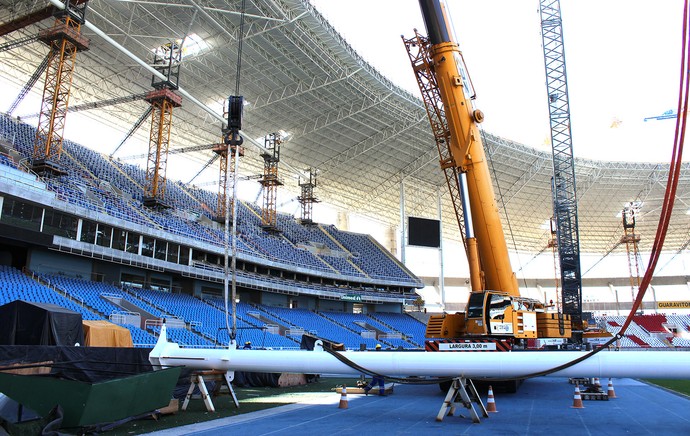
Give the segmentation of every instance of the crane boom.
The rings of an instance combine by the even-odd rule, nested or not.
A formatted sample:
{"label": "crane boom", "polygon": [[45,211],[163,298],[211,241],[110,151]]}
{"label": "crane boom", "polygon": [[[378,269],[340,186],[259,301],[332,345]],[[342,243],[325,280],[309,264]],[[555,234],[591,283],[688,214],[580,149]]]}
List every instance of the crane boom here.
{"label": "crane boom", "polygon": [[[485,337],[522,342],[535,338],[568,338],[571,334],[570,318],[561,314],[547,313],[544,303],[520,296],[517,281],[512,268],[487,161],[478,125],[485,116],[473,106],[474,92],[457,43],[452,40],[446,23],[444,5],[438,0],[419,0],[428,34],[426,38],[417,33],[414,38],[404,41],[422,94],[439,152],[441,166],[445,173],[465,245],[469,266],[471,290],[465,313],[432,315],[427,326],[426,337],[468,340]],[[428,341],[426,349],[439,350],[438,342]],[[462,220],[458,212],[460,208],[462,212]]]}
{"label": "crane boom", "polygon": [[431,62],[445,112],[448,128],[448,140],[451,162],[442,162],[442,165],[452,165],[466,175],[467,184],[466,188],[474,229],[483,285],[481,289],[472,289],[476,291],[487,289],[501,291],[514,296],[519,296],[517,281],[510,265],[507,247],[491,181],[491,177],[478,126],[483,119],[483,113],[473,107],[469,81],[463,74],[461,67],[464,63],[457,43],[452,41],[444,20],[440,2],[436,0],[420,0],[429,37]]}

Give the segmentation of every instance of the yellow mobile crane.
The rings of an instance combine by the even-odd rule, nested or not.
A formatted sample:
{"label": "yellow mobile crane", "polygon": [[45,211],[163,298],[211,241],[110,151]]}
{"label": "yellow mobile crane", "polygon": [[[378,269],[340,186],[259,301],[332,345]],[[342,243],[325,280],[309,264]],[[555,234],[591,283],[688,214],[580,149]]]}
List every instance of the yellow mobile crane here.
{"label": "yellow mobile crane", "polygon": [[[413,38],[404,40],[425,104],[439,152],[441,166],[444,171],[465,245],[469,265],[471,293],[464,313],[432,315],[427,326],[426,337],[431,338],[444,338],[448,341],[427,341],[427,349],[431,351],[462,349],[507,349],[515,344],[524,345],[527,339],[544,338],[569,338],[572,330],[570,316],[548,311],[546,305],[540,301],[520,296],[516,278],[510,264],[509,256],[478,124],[483,121],[483,113],[473,107],[474,93],[457,43],[451,39],[445,15],[445,6],[438,0],[419,0],[428,35],[420,35],[416,30]],[[507,339],[507,341],[493,341],[489,339]]]}

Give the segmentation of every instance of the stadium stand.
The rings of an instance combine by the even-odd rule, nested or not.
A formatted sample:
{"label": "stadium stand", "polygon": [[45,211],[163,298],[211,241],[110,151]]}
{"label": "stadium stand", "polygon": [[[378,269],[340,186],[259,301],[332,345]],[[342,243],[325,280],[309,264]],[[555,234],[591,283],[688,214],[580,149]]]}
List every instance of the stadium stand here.
{"label": "stadium stand", "polygon": [[[147,324],[145,329],[126,323],[122,324],[130,330],[135,346],[149,347],[154,345],[163,319],[179,319],[185,328],[170,327],[170,338],[183,346],[208,348],[227,345],[229,338],[223,300],[216,297],[201,299],[189,295],[128,287],[121,288],[105,283],[91,281],[59,274],[27,274],[6,265],[0,265],[0,304],[18,299],[55,304],[79,312],[84,319],[105,319],[123,309],[104,296],[122,298],[152,317],[155,322]],[[237,310],[238,344],[249,340],[257,348],[299,348],[301,331],[344,344],[348,349],[373,348],[378,342],[388,348],[422,348],[425,325],[406,314],[378,312],[367,315],[327,311],[317,312],[305,309],[292,309],[240,302],[235,305]],[[621,342],[622,348],[662,348],[690,346],[690,315],[636,315]],[[625,316],[609,316],[598,321],[605,323],[609,332],[617,334],[625,320]],[[366,330],[372,337],[361,336]]]}
{"label": "stadium stand", "polygon": [[82,301],[94,311],[106,318],[111,314],[122,310],[113,304],[108,300],[102,297],[102,294],[108,294],[121,296],[122,294],[120,290],[112,285],[88,281],[56,274],[38,274],[50,285],[52,285],[79,300]]}
{"label": "stadium stand", "polygon": [[58,293],[57,289],[49,287],[39,283],[15,268],[4,265],[0,265],[0,306],[15,300],[22,300],[32,302],[38,302],[54,304],[71,310],[81,314],[83,319],[88,320],[97,320],[102,318],[88,309],[84,304],[79,304]]}
{"label": "stadium stand", "polygon": [[[42,178],[31,173],[26,166],[33,151],[35,128],[0,113],[0,136],[7,152],[0,160],[9,176],[0,181],[13,182],[18,186],[52,194],[65,205],[59,210],[74,212],[78,217],[98,217],[92,222],[84,218],[79,236],[75,230],[68,234],[51,233],[93,245],[99,256],[113,257],[111,253],[102,249],[122,250],[130,255],[123,257],[144,267],[162,270],[163,266],[144,259],[133,259],[137,256],[175,263],[193,268],[189,275],[202,278],[218,277],[222,272],[223,227],[212,221],[217,194],[168,179],[166,183],[166,202],[172,208],[159,210],[144,208],[141,202],[146,175],[143,169],[113,159],[68,140],[64,142],[60,163],[67,175]],[[407,293],[422,285],[421,281],[403,267],[369,236],[340,231],[333,226],[301,225],[294,217],[278,213],[279,233],[272,234],[262,230],[259,206],[238,202],[238,233],[233,236],[237,244],[238,258],[250,262],[249,268],[237,274],[254,288],[265,290],[292,287],[290,291],[330,297],[355,292],[373,301],[394,301],[402,305]],[[277,279],[262,266],[296,272]],[[184,241],[193,241],[207,247],[208,253],[186,246]],[[131,230],[131,224],[144,229],[140,234]],[[327,279],[309,280],[303,273]],[[67,243],[67,252],[75,252],[74,244]],[[120,228],[121,223],[128,223],[129,228]]]}
{"label": "stadium stand", "polygon": [[[642,348],[655,348],[686,347],[690,346],[690,337],[688,333],[690,326],[690,316],[653,314],[635,315],[624,336],[621,340],[621,347]],[[619,333],[626,318],[625,316],[607,316],[598,320],[605,322],[607,331],[614,335]]]}
{"label": "stadium stand", "polygon": [[[205,242],[219,249],[223,242],[223,230],[210,220],[217,200],[216,194],[169,180],[166,185],[166,203],[173,207],[158,212],[142,207],[141,201],[145,184],[145,173],[143,169],[108,158],[96,152],[66,140],[60,163],[69,174],[42,180],[34,179],[38,185],[42,184],[60,200],[113,218]],[[369,236],[340,231],[333,226],[302,226],[291,216],[279,213],[278,220],[281,234],[268,234],[261,227],[259,206],[238,202],[238,253],[273,263],[278,262],[290,268],[301,267],[350,279],[382,280],[411,287],[420,286],[419,280],[408,272]],[[0,113],[0,138],[4,138],[27,159],[31,156],[35,131],[32,127]],[[3,154],[0,165],[17,168],[14,160]]]}
{"label": "stadium stand", "polygon": [[368,314],[369,317],[376,320],[380,323],[388,326],[395,331],[404,333],[408,342],[419,348],[423,349],[426,331],[426,326],[417,320],[406,314],[402,314],[381,312],[377,312]]}

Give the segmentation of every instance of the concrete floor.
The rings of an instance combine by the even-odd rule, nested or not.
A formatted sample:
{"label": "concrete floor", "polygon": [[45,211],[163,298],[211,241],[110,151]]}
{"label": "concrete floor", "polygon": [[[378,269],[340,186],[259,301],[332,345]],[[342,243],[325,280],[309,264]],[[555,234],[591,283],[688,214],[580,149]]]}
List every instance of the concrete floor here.
{"label": "concrete floor", "polygon": [[[574,388],[565,378],[538,378],[525,381],[516,394],[495,393],[495,400],[498,412],[478,424],[473,424],[466,409],[458,409],[461,415],[447,416],[441,423],[435,420],[445,396],[436,385],[396,385],[394,394],[384,397],[348,394],[348,409],[338,409],[340,395],[333,393],[311,395],[300,403],[234,417],[151,433],[156,436],[237,434],[257,436],[274,434],[327,435],[375,435],[394,434],[398,435],[441,434],[446,436],[459,434],[518,435],[548,434],[558,436],[574,434],[581,435],[690,435],[690,399],[632,379],[613,379],[614,387],[618,398],[607,401],[584,401],[584,409],[572,409]],[[605,391],[607,380],[603,380]]]}

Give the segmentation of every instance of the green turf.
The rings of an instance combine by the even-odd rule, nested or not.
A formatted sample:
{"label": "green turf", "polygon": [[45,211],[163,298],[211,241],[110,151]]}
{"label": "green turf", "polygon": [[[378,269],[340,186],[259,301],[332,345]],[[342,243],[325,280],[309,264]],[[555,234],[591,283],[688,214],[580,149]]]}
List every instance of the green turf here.
{"label": "green turf", "polygon": [[659,379],[645,379],[646,382],[660,386],[679,393],[690,396],[690,380]]}
{"label": "green turf", "polygon": [[[332,392],[336,395],[335,388],[342,385],[355,386],[357,378],[321,378],[318,382],[287,388],[271,388],[267,387],[251,388],[235,388],[235,392],[240,403],[240,409],[235,408],[230,396],[224,393],[212,399],[217,412],[211,413],[206,410],[203,400],[199,399],[191,400],[186,411],[180,411],[173,415],[161,416],[158,420],[150,419],[141,419],[124,424],[103,434],[111,436],[135,435],[149,432],[243,414],[294,403],[304,399],[305,395],[312,393]],[[180,407],[184,401],[180,400]]]}

